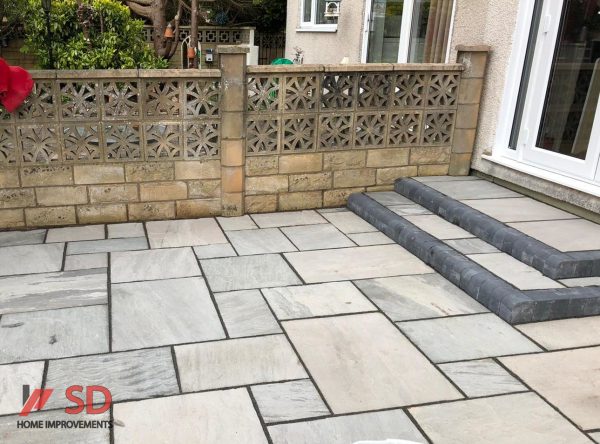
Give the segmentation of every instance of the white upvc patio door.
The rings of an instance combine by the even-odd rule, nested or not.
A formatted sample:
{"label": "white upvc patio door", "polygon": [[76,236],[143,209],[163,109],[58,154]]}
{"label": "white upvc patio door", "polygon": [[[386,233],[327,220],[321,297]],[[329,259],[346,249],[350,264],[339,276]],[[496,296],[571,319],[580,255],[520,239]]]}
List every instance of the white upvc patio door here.
{"label": "white upvc patio door", "polygon": [[542,7],[524,108],[517,143],[517,157],[524,162],[551,171],[591,183],[600,182],[600,171],[598,167],[600,156],[600,115],[597,111],[600,92],[600,24],[598,3],[594,0],[546,0]]}

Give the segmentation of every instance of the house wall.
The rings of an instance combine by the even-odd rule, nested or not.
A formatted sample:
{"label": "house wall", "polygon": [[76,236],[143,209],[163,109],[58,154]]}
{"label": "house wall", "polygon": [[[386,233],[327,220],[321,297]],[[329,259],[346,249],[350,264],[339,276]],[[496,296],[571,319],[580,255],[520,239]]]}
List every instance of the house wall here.
{"label": "house wall", "polygon": [[337,32],[298,32],[301,21],[300,11],[301,7],[301,0],[290,0],[287,5],[286,44],[285,57],[293,59],[294,47],[299,47],[305,50],[304,57],[304,64],[326,64],[339,63],[344,57],[348,57],[350,63],[359,63],[361,50],[364,20],[365,0],[344,0],[341,5],[341,11],[338,24]]}

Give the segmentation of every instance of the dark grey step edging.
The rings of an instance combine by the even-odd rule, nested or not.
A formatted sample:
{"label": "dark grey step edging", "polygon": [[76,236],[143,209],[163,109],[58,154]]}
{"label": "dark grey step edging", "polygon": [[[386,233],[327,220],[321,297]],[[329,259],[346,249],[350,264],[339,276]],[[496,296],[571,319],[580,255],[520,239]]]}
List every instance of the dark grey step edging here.
{"label": "dark grey step edging", "polygon": [[350,196],[347,205],[349,209],[377,228],[490,310],[512,325],[516,324],[573,317],[580,317],[600,314],[600,287],[588,287],[551,290],[521,291],[438,239],[424,231],[366,195],[359,193]]}
{"label": "dark grey step edging", "polygon": [[527,265],[531,266],[552,279],[580,278],[585,277],[600,276],[600,253],[592,251],[588,252],[564,253],[509,226],[465,204],[445,195],[421,182],[408,178],[395,181],[395,191],[429,210],[448,221],[462,228]]}

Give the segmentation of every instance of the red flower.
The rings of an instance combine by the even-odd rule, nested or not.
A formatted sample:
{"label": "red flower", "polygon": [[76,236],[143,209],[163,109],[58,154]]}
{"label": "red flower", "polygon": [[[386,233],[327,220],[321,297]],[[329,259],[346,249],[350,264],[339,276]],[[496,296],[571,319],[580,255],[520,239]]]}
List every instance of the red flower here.
{"label": "red flower", "polygon": [[14,112],[30,94],[33,88],[33,81],[29,73],[21,67],[9,66],[4,59],[0,58],[0,103],[5,107],[8,112]]}

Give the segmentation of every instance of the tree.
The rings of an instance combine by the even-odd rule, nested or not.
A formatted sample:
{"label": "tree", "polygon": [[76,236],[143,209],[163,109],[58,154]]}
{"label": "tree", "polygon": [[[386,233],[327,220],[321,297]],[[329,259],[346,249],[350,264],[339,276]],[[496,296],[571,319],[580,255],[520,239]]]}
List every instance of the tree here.
{"label": "tree", "polygon": [[21,25],[24,17],[26,8],[26,0],[0,0],[0,43],[8,39],[14,34]]}
{"label": "tree", "polygon": [[56,69],[116,69],[139,68],[167,68],[167,62],[156,55],[146,43],[143,32],[144,22],[131,18],[131,10],[116,0],[56,0],[52,1],[51,20],[51,37],[47,33],[44,11],[41,6],[41,0],[28,0],[28,6],[24,21],[26,38],[23,50],[28,53],[36,55],[42,68],[50,68],[48,56],[48,41],[52,45]]}

